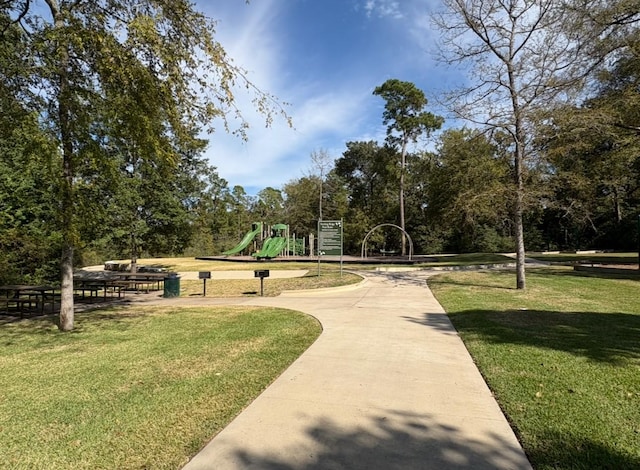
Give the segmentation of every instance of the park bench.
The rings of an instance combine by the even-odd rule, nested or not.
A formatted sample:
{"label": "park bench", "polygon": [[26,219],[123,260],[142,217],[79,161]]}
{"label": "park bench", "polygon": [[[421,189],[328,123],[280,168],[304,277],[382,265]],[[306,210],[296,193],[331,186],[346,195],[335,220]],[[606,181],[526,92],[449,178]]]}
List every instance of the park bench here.
{"label": "park bench", "polygon": [[380,252],[383,256],[390,255],[394,255],[398,253],[398,251],[396,250],[389,250],[381,249]]}

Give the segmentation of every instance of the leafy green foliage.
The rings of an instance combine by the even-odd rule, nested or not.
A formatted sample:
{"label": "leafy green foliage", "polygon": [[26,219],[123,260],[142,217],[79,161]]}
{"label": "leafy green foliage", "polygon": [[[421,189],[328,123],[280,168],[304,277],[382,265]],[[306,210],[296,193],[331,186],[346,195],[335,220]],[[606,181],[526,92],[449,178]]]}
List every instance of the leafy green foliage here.
{"label": "leafy green foliage", "polygon": [[552,172],[550,182],[554,192],[547,215],[549,224],[556,224],[558,230],[552,235],[557,246],[576,249],[594,247],[607,247],[617,249],[631,249],[637,246],[635,224],[640,211],[640,140],[637,126],[640,97],[637,90],[640,77],[640,64],[635,54],[630,52],[620,55],[614,67],[601,74],[597,94],[579,107],[567,106],[555,109],[540,129],[539,142],[545,149]]}
{"label": "leafy green foliage", "polygon": [[[179,167],[188,153],[202,151],[203,143],[196,137],[204,127],[211,131],[220,121],[225,130],[230,131],[228,116],[230,112],[241,122],[234,132],[245,138],[247,125],[236,106],[233,89],[237,82],[243,83],[255,95],[254,105],[270,124],[274,112],[283,111],[276,101],[247,81],[244,71],[236,66],[214,38],[215,23],[197,11],[189,0],[147,0],[136,2],[105,0],[86,2],[51,0],[40,6],[28,1],[4,2],[0,5],[0,33],[13,41],[0,47],[0,74],[10,86],[5,91],[21,108],[35,113],[37,125],[53,142],[60,170],[52,180],[59,189],[58,205],[61,239],[61,330],[73,329],[72,279],[75,249],[82,245],[82,235],[98,232],[105,221],[114,229],[116,239],[129,235],[133,256],[143,241],[146,249],[157,251],[181,250],[188,244],[190,221],[183,208],[192,192],[184,180],[180,183],[168,176],[174,172],[186,174],[191,170]],[[110,195],[119,206],[114,217],[105,201]]]}
{"label": "leafy green foliage", "polygon": [[430,202],[428,213],[437,223],[451,228],[449,249],[458,252],[474,252],[513,251],[508,231],[509,225],[511,200],[510,193],[510,170],[508,160],[502,158],[495,143],[490,141],[484,134],[473,130],[463,129],[446,131],[440,139],[435,164],[431,167],[430,184],[428,188]]}
{"label": "leafy green foliage", "polygon": [[[59,220],[57,215],[58,193],[53,168],[58,162],[54,143],[39,127],[36,116],[23,107],[15,97],[13,85],[10,81],[0,81],[0,102],[2,110],[0,117],[0,284],[27,282],[39,283],[57,277],[60,242]],[[20,43],[0,42],[0,66],[4,74],[14,63]]]}
{"label": "leafy green foliage", "polygon": [[442,126],[444,119],[424,110],[428,102],[423,92],[410,82],[401,81],[397,79],[390,79],[375,89],[373,94],[379,96],[385,100],[385,110],[383,114],[383,124],[387,125],[387,142],[390,146],[405,148],[407,143],[417,141],[421,135],[429,136],[431,132],[438,129]]}

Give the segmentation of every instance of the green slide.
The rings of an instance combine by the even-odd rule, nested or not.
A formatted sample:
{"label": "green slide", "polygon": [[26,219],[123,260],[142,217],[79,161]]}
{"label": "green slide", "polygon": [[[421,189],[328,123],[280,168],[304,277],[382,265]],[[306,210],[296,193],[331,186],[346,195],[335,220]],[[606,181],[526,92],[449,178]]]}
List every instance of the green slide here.
{"label": "green slide", "polygon": [[263,242],[262,248],[257,252],[253,253],[252,256],[259,258],[263,258],[262,253],[267,251],[269,248],[270,243],[272,242],[273,238],[269,237],[270,238],[266,238]]}
{"label": "green slide", "polygon": [[272,258],[277,257],[286,246],[288,240],[284,237],[274,237],[266,240],[261,250],[253,255],[258,258]]}
{"label": "green slide", "polygon": [[252,231],[246,233],[244,237],[240,243],[235,247],[229,250],[222,253],[224,255],[230,255],[238,253],[245,249],[261,231],[262,229],[262,223],[254,223],[252,226]]}

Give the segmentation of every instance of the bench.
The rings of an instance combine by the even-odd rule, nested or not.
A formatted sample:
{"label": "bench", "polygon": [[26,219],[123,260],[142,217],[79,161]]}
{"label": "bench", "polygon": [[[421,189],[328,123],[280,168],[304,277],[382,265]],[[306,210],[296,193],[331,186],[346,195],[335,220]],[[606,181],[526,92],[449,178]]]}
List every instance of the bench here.
{"label": "bench", "polygon": [[[157,290],[159,290],[160,281],[153,279],[122,279],[124,280],[113,281],[112,285],[121,288],[119,289],[139,291],[144,290],[146,294],[151,290],[150,287],[151,286],[157,285]],[[142,288],[144,285],[144,289]]]}
{"label": "bench", "polygon": [[398,253],[398,251],[396,250],[387,250],[381,249],[380,252],[383,256],[390,255],[394,255]]}

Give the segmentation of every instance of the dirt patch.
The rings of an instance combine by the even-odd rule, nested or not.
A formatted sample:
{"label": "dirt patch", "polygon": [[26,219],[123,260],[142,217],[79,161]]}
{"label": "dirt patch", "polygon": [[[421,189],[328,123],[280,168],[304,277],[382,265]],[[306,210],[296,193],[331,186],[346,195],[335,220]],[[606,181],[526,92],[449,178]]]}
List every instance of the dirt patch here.
{"label": "dirt patch", "polygon": [[637,264],[603,264],[599,265],[594,265],[591,267],[600,268],[608,268],[617,269],[634,270],[638,270],[639,268]]}

